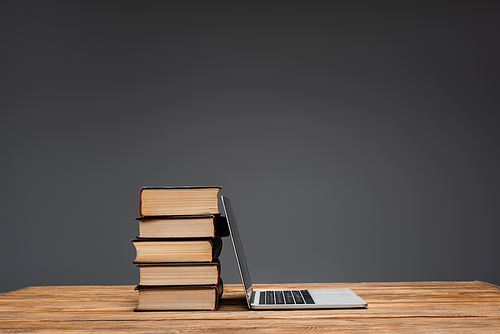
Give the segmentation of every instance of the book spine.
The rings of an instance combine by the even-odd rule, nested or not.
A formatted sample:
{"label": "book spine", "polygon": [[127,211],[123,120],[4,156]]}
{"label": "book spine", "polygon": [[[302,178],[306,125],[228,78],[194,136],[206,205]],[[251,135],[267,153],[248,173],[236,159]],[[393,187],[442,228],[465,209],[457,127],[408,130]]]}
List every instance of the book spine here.
{"label": "book spine", "polygon": [[210,241],[212,245],[212,261],[216,261],[219,257],[220,256],[223,244],[222,239],[220,238],[212,238],[214,239],[210,239]]}
{"label": "book spine", "polygon": [[217,215],[214,220],[215,228],[215,236],[218,237],[226,237],[230,235],[229,227],[228,226],[227,219],[225,216]]}
{"label": "book spine", "polygon": [[223,283],[222,279],[220,279],[218,284],[216,287],[216,296],[214,308],[211,310],[213,311],[217,310],[218,307],[223,294]]}

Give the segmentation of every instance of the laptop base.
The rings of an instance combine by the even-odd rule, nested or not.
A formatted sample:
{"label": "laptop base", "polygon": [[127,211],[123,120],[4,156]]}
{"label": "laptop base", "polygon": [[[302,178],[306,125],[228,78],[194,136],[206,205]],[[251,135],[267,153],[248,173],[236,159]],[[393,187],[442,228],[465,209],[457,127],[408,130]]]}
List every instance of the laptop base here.
{"label": "laptop base", "polygon": [[[350,289],[345,288],[341,289],[312,289],[290,290],[253,290],[252,301],[250,305],[251,309],[261,310],[268,309],[319,309],[342,308],[366,308],[368,304]],[[294,296],[294,301],[281,300],[281,292]],[[296,292],[302,292],[303,296],[305,291],[309,292],[311,298],[301,298]],[[274,292],[274,298],[268,298],[265,300],[266,291],[269,297],[269,292]]]}

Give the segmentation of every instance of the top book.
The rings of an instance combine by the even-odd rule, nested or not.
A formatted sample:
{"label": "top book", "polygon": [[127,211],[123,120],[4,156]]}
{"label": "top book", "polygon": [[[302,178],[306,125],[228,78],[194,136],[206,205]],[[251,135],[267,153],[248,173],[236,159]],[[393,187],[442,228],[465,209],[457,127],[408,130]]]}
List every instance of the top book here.
{"label": "top book", "polygon": [[182,187],[154,186],[141,187],[140,196],[140,216],[147,216],[172,215],[219,214],[218,203],[218,193],[221,187],[217,186],[186,186]]}

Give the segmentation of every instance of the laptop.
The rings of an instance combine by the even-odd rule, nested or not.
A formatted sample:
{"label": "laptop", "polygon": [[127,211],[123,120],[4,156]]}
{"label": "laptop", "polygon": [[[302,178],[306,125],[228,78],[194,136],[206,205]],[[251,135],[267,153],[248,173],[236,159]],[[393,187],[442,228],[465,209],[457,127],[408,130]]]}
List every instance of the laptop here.
{"label": "laptop", "polygon": [[367,308],[367,303],[350,289],[346,288],[338,289],[303,289],[281,290],[257,290],[253,289],[247,264],[233,209],[230,199],[224,196],[221,196],[223,206],[227,220],[231,238],[240,274],[244,288],[248,307],[251,309],[288,309],[339,308]]}

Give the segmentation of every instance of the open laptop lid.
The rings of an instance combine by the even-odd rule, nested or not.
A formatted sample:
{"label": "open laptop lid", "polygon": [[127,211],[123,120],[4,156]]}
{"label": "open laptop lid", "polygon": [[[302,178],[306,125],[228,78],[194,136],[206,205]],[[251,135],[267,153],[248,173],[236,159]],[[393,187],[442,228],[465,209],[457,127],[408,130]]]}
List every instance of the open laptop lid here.
{"label": "open laptop lid", "polygon": [[238,266],[241,278],[244,286],[246,298],[250,309],[251,300],[253,289],[247,264],[240,236],[238,229],[234,212],[232,207],[231,202],[227,197],[221,195],[221,198],[229,229],[230,233],[231,240],[234,248],[236,259]]}
{"label": "open laptop lid", "polygon": [[258,296],[254,296],[254,293],[247,264],[244,253],[243,248],[238,229],[234,212],[230,201],[227,197],[221,196],[224,210],[226,216],[232,242],[235,252],[236,259],[244,287],[247,304],[250,309],[264,308],[271,309],[283,308],[283,306],[288,306],[285,308],[298,308],[302,309],[309,308],[366,308],[368,304],[350,289],[307,289],[315,302],[311,304],[289,304],[278,307],[275,304],[271,305],[262,305],[260,302],[252,305],[254,298],[261,298]]}

